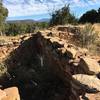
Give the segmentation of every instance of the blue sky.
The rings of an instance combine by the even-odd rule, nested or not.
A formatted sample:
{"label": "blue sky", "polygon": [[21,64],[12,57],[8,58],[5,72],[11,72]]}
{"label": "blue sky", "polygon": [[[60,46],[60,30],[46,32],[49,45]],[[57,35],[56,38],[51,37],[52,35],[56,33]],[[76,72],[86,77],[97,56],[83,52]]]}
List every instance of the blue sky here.
{"label": "blue sky", "polygon": [[44,18],[50,18],[50,14],[55,10],[61,8],[66,2],[66,4],[70,3],[70,6],[71,12],[75,14],[75,16],[79,17],[88,10],[95,9],[97,10],[100,6],[100,1],[98,0],[4,0],[3,3],[6,8],[8,8],[9,13],[8,16],[7,20],[15,20],[30,19],[38,20]]}

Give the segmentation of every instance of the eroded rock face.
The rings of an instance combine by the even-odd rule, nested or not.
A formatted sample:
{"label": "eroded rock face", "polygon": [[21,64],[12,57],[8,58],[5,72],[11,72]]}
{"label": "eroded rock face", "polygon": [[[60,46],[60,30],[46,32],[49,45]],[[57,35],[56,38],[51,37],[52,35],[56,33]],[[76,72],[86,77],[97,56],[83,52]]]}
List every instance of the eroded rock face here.
{"label": "eroded rock face", "polygon": [[[56,56],[60,56],[56,53],[56,49],[58,49],[58,44],[56,44],[56,45],[49,41],[42,36],[41,33],[38,32],[38,33],[34,35],[29,39],[25,41],[14,51],[12,53],[10,57],[10,58],[5,61],[7,63],[8,67],[9,74],[11,75],[11,79],[9,82],[9,84],[15,85],[16,84],[19,88],[21,92],[21,95],[22,99],[27,100],[66,100],[71,100],[70,97],[70,95],[76,99],[74,100],[77,100],[78,96],[77,98],[73,93],[71,93],[71,86],[70,81],[72,78],[71,74],[66,68],[66,64],[65,66],[59,61],[59,57]],[[57,47],[54,50],[54,45]],[[47,44],[48,42],[48,46]]]}

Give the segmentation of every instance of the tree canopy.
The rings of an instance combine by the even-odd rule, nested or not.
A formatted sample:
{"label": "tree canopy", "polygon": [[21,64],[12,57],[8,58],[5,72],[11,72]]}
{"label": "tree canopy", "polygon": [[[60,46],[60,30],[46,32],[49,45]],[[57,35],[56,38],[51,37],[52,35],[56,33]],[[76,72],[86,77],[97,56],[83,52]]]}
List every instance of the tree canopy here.
{"label": "tree canopy", "polygon": [[0,2],[0,32],[2,32],[4,26],[3,22],[4,23],[7,16],[8,16],[8,12],[7,8],[4,7],[1,1]]}
{"label": "tree canopy", "polygon": [[100,22],[100,7],[97,11],[93,9],[89,11],[88,11],[81,16],[79,20],[80,23],[88,23],[86,22],[91,23],[93,24],[94,23]]}
{"label": "tree canopy", "polygon": [[71,14],[69,5],[66,6],[65,4],[65,6],[58,10],[53,13],[50,21],[50,26],[58,25],[62,25],[68,23],[72,23],[76,21],[76,19],[74,15],[72,14]]}

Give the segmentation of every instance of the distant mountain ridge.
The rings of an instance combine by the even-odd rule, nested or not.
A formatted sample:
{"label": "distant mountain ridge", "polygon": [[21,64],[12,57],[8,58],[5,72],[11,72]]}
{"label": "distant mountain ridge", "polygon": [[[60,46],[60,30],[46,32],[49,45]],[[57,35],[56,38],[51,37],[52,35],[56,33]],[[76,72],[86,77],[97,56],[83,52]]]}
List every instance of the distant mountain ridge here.
{"label": "distant mountain ridge", "polygon": [[49,22],[50,19],[48,18],[42,18],[44,19],[35,20],[31,19],[19,20],[8,20],[5,22],[10,23],[17,23],[22,22],[26,23],[35,22]]}
{"label": "distant mountain ridge", "polygon": [[45,18],[37,20],[39,22],[49,22],[51,20],[48,18]]}
{"label": "distant mountain ridge", "polygon": [[27,19],[25,20],[9,20],[5,22],[10,23],[17,23],[22,22],[27,23],[34,22],[38,22],[36,21],[31,19]]}

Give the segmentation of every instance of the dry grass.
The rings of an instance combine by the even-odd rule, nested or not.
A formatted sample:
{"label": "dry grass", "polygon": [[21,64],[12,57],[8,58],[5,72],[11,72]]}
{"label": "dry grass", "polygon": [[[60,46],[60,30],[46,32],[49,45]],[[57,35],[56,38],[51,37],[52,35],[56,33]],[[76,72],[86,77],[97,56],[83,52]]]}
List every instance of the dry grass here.
{"label": "dry grass", "polygon": [[100,32],[100,23],[95,24],[92,26],[94,26],[96,31]]}
{"label": "dry grass", "polygon": [[[100,34],[100,23],[95,23],[97,24],[93,24],[93,27],[96,29],[94,30]],[[83,27],[87,24],[79,24],[78,26],[82,28],[85,28]]]}

